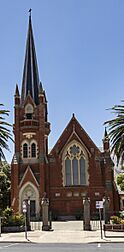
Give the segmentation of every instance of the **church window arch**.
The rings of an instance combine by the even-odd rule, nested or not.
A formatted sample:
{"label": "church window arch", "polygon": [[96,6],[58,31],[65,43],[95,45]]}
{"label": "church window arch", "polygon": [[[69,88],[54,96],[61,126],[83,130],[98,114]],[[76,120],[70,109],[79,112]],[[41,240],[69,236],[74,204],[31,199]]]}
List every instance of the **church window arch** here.
{"label": "church window arch", "polygon": [[28,151],[29,147],[28,144],[25,142],[23,145],[23,158],[28,158],[29,154],[29,149]]}
{"label": "church window arch", "polygon": [[72,143],[68,145],[63,154],[63,185],[66,186],[74,186],[87,185],[88,181],[88,157],[86,152],[83,146],[82,146],[77,142],[73,141]]}
{"label": "church window arch", "polygon": [[26,158],[30,159],[39,157],[38,156],[38,150],[37,141],[33,139],[31,141],[29,140],[24,140],[21,145],[21,152],[22,158],[26,159]]}
{"label": "church window arch", "polygon": [[37,158],[38,156],[38,148],[37,141],[33,139],[32,139],[30,143],[31,159],[32,158]]}
{"label": "church window arch", "polygon": [[33,142],[31,145],[31,156],[32,158],[36,158],[36,144]]}
{"label": "church window arch", "polygon": [[32,119],[34,110],[32,105],[31,104],[27,104],[25,108],[25,111],[26,119]]}

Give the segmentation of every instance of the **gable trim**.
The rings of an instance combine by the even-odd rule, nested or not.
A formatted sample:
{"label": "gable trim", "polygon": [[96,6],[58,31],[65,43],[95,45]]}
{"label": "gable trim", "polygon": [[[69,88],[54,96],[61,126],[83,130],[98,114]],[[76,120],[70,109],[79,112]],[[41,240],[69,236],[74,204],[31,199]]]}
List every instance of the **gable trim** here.
{"label": "gable trim", "polygon": [[76,136],[81,144],[82,144],[83,148],[87,151],[90,157],[91,157],[91,153],[88,149],[84,144],[83,142],[75,131],[73,131],[69,137],[66,143],[62,148],[60,152],[61,153],[65,147],[66,146],[67,146],[70,140],[73,135],[77,135]]}
{"label": "gable trim", "polygon": [[36,184],[39,188],[39,185],[31,169],[29,165],[28,166],[25,172],[21,181],[20,180],[19,189],[21,187],[24,180],[28,172],[29,171],[34,179],[36,183]]}

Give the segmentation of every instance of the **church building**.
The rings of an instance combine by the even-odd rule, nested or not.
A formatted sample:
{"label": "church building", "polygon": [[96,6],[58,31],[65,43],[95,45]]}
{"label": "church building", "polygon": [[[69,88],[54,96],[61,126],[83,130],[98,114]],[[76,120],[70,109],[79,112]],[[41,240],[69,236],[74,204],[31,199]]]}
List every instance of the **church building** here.
{"label": "church building", "polygon": [[66,216],[66,217],[75,216],[83,210],[83,201],[84,197],[88,196],[90,200],[91,213],[92,217],[96,212],[96,201],[101,201],[105,196],[109,198],[111,214],[119,210],[119,199],[114,180],[113,163],[110,156],[109,144],[109,140],[106,129],[103,140],[103,152],[98,148],[80,124],[74,114],[60,137],[55,145],[48,154],[48,139],[50,132],[50,123],[48,120],[48,112],[46,95],[42,85],[39,79],[39,73],[32,27],[31,12],[29,18],[25,57],[21,93],[20,92],[17,84],[14,99],[14,123],[13,127],[15,142],[14,154],[11,166],[11,205],[15,213],[16,212],[22,212],[23,201],[30,201],[30,214],[31,218],[40,218],[41,214],[41,202],[45,191],[49,201],[49,208],[53,214],[59,217]]}

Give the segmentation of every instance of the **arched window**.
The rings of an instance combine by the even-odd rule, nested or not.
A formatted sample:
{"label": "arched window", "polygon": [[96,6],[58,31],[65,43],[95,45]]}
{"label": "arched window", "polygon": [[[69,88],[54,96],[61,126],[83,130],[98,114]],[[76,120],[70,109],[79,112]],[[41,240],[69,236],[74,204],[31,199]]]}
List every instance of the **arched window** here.
{"label": "arched window", "polygon": [[64,174],[64,185],[68,186],[77,185],[86,185],[87,183],[87,158],[85,154],[86,154],[83,150],[81,146],[77,143],[73,143],[67,148],[63,155]]}
{"label": "arched window", "polygon": [[29,144],[25,143],[23,145],[23,158],[28,158],[28,145]]}
{"label": "arched window", "polygon": [[31,104],[27,104],[25,108],[25,111],[26,119],[32,119],[33,113],[33,106]]}
{"label": "arched window", "polygon": [[36,156],[36,145],[37,144],[33,143],[31,145],[31,157],[35,158]]}
{"label": "arched window", "polygon": [[65,160],[65,173],[66,181],[66,185],[71,185],[72,184],[71,175],[71,160],[67,157]]}

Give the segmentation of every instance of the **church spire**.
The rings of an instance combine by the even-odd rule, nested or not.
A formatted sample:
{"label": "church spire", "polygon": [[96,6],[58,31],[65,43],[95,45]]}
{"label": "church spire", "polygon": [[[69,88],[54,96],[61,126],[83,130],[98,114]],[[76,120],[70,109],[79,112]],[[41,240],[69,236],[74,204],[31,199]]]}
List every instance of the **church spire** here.
{"label": "church spire", "polygon": [[24,67],[23,74],[22,85],[21,102],[23,103],[29,92],[37,106],[39,104],[39,100],[38,96],[39,92],[39,77],[37,61],[34,42],[32,26],[31,15],[31,8],[29,11],[29,19],[28,32],[26,45],[26,49]]}
{"label": "church spire", "polygon": [[103,147],[104,151],[109,151],[110,146],[109,145],[109,138],[106,127],[105,128],[105,129],[103,141]]}

